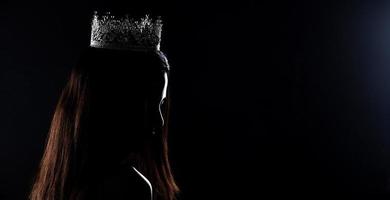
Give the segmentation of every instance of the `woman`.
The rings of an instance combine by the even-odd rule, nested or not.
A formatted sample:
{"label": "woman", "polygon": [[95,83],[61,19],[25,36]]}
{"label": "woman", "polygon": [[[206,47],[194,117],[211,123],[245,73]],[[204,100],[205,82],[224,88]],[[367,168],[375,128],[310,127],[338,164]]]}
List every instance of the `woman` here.
{"label": "woman", "polygon": [[172,175],[168,157],[168,150],[167,141],[169,110],[169,92],[168,88],[169,66],[167,59],[160,50],[161,30],[162,25],[159,19],[153,21],[147,16],[139,20],[135,20],[127,15],[121,16],[108,13],[103,14],[95,12],[92,22],[91,39],[90,45],[83,53],[79,63],[72,71],[69,79],[61,95],[55,111],[43,156],[30,195],[31,200],[115,199],[154,200],[174,200],[179,190]]}

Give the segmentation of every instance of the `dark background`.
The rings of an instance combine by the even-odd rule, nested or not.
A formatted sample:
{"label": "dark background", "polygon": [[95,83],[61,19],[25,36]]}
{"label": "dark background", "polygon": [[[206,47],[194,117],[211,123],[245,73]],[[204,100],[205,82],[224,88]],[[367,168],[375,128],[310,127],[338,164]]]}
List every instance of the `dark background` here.
{"label": "dark background", "polygon": [[358,0],[354,1],[276,1],[269,3],[244,0],[236,2],[192,1],[149,2],[129,1],[104,3],[100,1],[0,2],[0,199],[26,199],[33,176],[42,155],[44,143],[56,102],[72,66],[76,64],[81,50],[89,45],[90,18],[94,9],[119,9],[135,13],[151,12],[161,16],[164,21],[162,49],[167,55],[172,68],[171,80],[172,110],[170,129],[171,158],[175,173],[182,190],[180,199],[192,200],[207,199],[265,199],[270,195],[275,198],[280,196],[317,198],[327,196],[334,197],[358,197],[366,199],[378,199],[390,194],[389,156],[390,145],[390,3],[383,1]]}

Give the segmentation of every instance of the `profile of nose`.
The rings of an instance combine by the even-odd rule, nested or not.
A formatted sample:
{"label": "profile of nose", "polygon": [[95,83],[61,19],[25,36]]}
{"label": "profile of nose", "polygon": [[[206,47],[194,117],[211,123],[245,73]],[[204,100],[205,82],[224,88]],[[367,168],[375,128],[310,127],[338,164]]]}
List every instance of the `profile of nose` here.
{"label": "profile of nose", "polygon": [[163,110],[165,99],[163,99],[158,102],[159,103],[154,103],[154,105],[148,105],[150,106],[149,110],[150,116],[149,122],[152,124],[150,124],[150,128],[157,128],[157,129],[161,128],[165,125],[164,112],[164,108]]}

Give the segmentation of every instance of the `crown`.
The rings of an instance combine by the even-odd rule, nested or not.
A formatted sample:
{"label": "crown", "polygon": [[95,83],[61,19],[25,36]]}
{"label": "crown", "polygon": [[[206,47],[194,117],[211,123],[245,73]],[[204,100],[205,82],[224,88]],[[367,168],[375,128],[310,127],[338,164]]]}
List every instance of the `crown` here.
{"label": "crown", "polygon": [[91,25],[91,36],[90,47],[113,49],[140,50],[142,51],[153,50],[160,50],[160,46],[162,25],[162,21],[159,16],[156,20],[151,19],[148,15],[137,20],[126,15],[122,16],[112,15],[109,11],[103,14],[99,14],[95,10]]}

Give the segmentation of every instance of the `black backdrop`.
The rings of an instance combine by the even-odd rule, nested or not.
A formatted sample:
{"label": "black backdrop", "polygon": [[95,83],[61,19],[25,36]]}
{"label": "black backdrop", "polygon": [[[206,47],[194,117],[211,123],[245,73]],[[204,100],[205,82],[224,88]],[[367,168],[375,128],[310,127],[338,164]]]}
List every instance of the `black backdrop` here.
{"label": "black backdrop", "polygon": [[390,4],[385,1],[281,1],[266,3],[244,0],[236,2],[194,1],[144,2],[138,1],[106,2],[96,1],[17,2],[0,2],[0,9],[0,199],[26,199],[32,176],[42,154],[44,141],[49,127],[55,104],[71,68],[77,61],[79,54],[89,43],[90,17],[94,9],[121,9],[131,12],[152,12],[163,16],[164,23],[162,49],[167,55],[172,68],[171,84],[172,110],[170,133],[171,157],[175,173],[182,190],[180,199],[262,199],[269,195],[278,196],[304,196],[313,198],[339,194],[360,197],[384,196],[389,194],[390,110]]}

